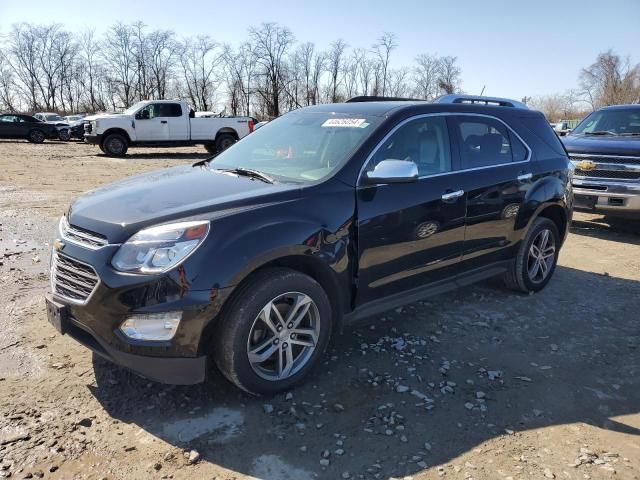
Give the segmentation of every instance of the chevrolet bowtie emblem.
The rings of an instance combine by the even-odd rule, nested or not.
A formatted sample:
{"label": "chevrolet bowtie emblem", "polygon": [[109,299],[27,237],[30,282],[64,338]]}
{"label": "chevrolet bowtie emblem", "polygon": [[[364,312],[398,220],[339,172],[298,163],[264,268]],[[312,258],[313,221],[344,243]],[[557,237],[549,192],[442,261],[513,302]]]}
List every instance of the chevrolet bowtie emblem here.
{"label": "chevrolet bowtie emblem", "polygon": [[577,163],[576,166],[578,169],[588,171],[593,170],[597,168],[597,164],[594,162],[586,160]]}
{"label": "chevrolet bowtie emblem", "polygon": [[53,247],[56,251],[60,251],[64,248],[65,244],[59,239],[55,239],[53,243]]}

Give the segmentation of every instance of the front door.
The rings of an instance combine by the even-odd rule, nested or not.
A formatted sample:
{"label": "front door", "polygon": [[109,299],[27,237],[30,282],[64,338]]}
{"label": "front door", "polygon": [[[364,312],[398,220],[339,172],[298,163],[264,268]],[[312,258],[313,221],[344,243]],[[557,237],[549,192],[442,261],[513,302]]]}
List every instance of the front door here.
{"label": "front door", "polygon": [[360,185],[357,190],[358,255],[359,259],[357,305],[362,304],[407,290],[450,278],[459,270],[464,238],[465,196],[460,187],[460,174],[453,172],[450,143],[445,116],[417,116],[401,123],[376,148],[364,170],[371,171],[381,160],[396,159],[413,161],[417,165],[420,178],[413,183],[377,185]]}
{"label": "front door", "polygon": [[169,133],[168,118],[163,116],[164,112],[160,103],[152,103],[147,105],[136,113],[134,122],[137,142],[150,142],[167,141],[169,138]]}
{"label": "front door", "polygon": [[463,259],[467,270],[484,266],[493,262],[509,258],[513,255],[506,247],[513,246],[517,239],[515,232],[515,222],[533,179],[530,162],[530,151],[514,132],[496,118],[484,116],[456,115],[449,118],[450,129],[460,152],[461,168],[467,171],[462,186],[466,193],[467,205],[465,237]]}

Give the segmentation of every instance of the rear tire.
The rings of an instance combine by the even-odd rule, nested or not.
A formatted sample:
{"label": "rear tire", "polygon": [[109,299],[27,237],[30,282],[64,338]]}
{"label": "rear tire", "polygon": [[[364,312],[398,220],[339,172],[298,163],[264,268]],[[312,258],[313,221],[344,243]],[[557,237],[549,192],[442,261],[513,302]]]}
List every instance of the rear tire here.
{"label": "rear tire", "polygon": [[29,142],[38,144],[43,143],[46,137],[45,133],[41,130],[37,129],[32,129],[28,134],[27,138]]}
{"label": "rear tire", "polygon": [[217,153],[219,153],[225,150],[234,144],[237,140],[235,136],[229,133],[221,133],[216,139],[215,145]]}
{"label": "rear tire", "polygon": [[505,284],[510,289],[526,293],[541,291],[550,280],[555,270],[561,242],[557,227],[553,221],[543,217],[538,217],[534,221],[521,244],[512,265],[504,277]]}
{"label": "rear tire", "polygon": [[290,269],[276,268],[264,270],[253,275],[234,294],[223,314],[212,344],[212,356],[218,368],[228,380],[247,392],[256,395],[264,394],[269,395],[289,389],[304,379],[319,362],[329,342],[332,326],[332,312],[330,302],[323,288],[311,277]]}
{"label": "rear tire", "polygon": [[105,137],[101,145],[103,152],[107,155],[111,157],[120,157],[125,155],[128,149],[128,142],[126,138],[122,135],[113,133]]}

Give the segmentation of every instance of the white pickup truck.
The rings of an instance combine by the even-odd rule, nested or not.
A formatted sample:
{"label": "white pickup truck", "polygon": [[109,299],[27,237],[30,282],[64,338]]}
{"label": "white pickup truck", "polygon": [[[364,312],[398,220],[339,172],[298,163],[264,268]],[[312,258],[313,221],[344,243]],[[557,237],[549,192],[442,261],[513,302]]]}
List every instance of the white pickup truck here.
{"label": "white pickup truck", "polygon": [[208,152],[217,153],[227,148],[240,139],[253,131],[254,121],[249,117],[196,118],[195,113],[185,102],[165,100],[140,101],[120,114],[103,114],[86,117],[84,125],[85,131],[85,140],[90,143],[99,145],[102,151],[109,156],[124,156],[130,146],[158,147],[204,145]]}

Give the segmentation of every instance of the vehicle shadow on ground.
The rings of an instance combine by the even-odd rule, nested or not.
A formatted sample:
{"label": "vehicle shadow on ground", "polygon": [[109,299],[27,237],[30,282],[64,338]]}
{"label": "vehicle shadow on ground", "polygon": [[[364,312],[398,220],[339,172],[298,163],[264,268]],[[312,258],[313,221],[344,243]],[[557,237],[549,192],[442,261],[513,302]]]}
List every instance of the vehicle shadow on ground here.
{"label": "vehicle shadow on ground", "polygon": [[631,244],[640,245],[640,219],[623,218],[607,216],[585,215],[574,216],[570,231],[575,234]]}
{"label": "vehicle shadow on ground", "polygon": [[[123,157],[118,157],[127,160],[153,160],[160,157],[163,159],[188,160],[200,160],[210,158],[212,155],[206,152],[199,153],[195,152],[161,152],[161,153],[152,151],[143,153],[132,153],[130,151]],[[95,155],[102,158],[113,158],[103,153],[99,153]]]}
{"label": "vehicle shadow on ground", "polygon": [[[112,417],[131,423],[177,447],[197,450],[205,461],[264,479],[305,478],[305,472],[315,472],[319,478],[338,478],[344,470],[369,477],[380,472],[383,478],[415,474],[427,466],[443,465],[489,439],[518,431],[579,422],[640,437],[640,430],[621,422],[614,417],[640,412],[640,336],[637,323],[640,283],[559,266],[550,286],[541,293],[529,296],[513,294],[495,280],[412,305],[372,319],[368,326],[349,327],[335,340],[325,359],[309,380],[292,392],[292,397],[257,398],[241,393],[218,375],[204,385],[188,387],[167,386],[145,380],[95,357],[94,366],[97,385],[90,390]],[[331,451],[330,464],[326,469],[318,463],[324,450]],[[412,390],[399,394],[398,385],[409,386]],[[444,382],[455,382],[448,393]],[[576,441],[574,460],[581,442]]]}

